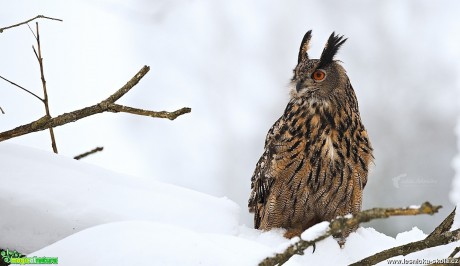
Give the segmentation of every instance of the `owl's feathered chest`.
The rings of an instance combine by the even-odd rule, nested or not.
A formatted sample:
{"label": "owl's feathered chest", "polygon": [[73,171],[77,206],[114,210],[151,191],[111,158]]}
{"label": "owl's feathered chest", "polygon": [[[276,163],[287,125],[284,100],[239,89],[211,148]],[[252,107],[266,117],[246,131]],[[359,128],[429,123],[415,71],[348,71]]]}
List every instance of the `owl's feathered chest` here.
{"label": "owl's feathered chest", "polygon": [[[336,106],[328,102],[300,100],[293,100],[287,106],[283,115],[273,126],[270,130],[266,142],[266,150],[270,168],[266,174],[287,182],[291,182],[295,179],[300,179],[312,189],[318,191],[320,184],[325,184],[334,177],[340,176],[344,169],[354,164],[359,164],[367,170],[367,163],[358,156],[360,146],[366,146],[366,140],[359,134],[364,130],[358,114],[352,107],[346,106]],[[370,146],[367,151],[371,151]]]}

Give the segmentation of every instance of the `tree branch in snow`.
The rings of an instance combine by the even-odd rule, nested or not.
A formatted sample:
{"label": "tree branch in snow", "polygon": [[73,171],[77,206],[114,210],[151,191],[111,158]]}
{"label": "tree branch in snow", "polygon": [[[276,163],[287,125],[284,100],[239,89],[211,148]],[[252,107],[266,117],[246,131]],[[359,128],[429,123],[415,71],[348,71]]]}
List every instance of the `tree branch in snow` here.
{"label": "tree branch in snow", "polygon": [[23,22],[18,23],[10,26],[0,28],[0,32],[1,34],[4,30],[20,26],[28,23],[36,19],[42,18],[47,19],[58,21],[63,21],[62,19],[54,18],[41,15],[37,15],[36,17],[29,19]]}
{"label": "tree branch in snow", "polygon": [[[432,206],[429,202],[425,202],[421,206],[416,208],[412,207],[402,208],[375,208],[363,211],[353,216],[349,216],[339,217],[331,221],[329,225],[329,228],[326,233],[310,241],[300,239],[299,241],[290,246],[282,253],[276,254],[275,256],[264,259],[259,265],[260,266],[281,265],[288,261],[293,255],[303,255],[304,251],[309,247],[313,247],[318,242],[330,236],[335,235],[343,231],[346,231],[356,227],[360,224],[375,219],[387,218],[391,216],[402,216],[426,214],[432,214],[437,213],[441,206]],[[358,265],[367,265],[365,264],[355,264]]]}
{"label": "tree branch in snow", "polygon": [[456,254],[458,254],[459,251],[460,253],[460,247],[456,247],[453,252],[449,255],[449,258],[453,258]]}
{"label": "tree branch in snow", "polygon": [[[118,100],[136,85],[146,75],[150,68],[145,66],[122,87],[106,99],[94,105],[67,113],[65,113],[53,118],[45,116],[32,122],[1,133],[0,134],[0,141],[2,141],[34,132],[45,130],[51,127],[57,127],[96,114],[106,112],[120,112],[120,109],[126,108],[130,110],[131,107],[115,104],[114,102]],[[160,111],[162,112],[146,111],[145,113],[139,112],[134,114],[160,118],[166,118],[173,120],[179,116],[191,112],[191,108],[186,107],[172,112]],[[131,108],[135,110],[140,110],[142,109]]]}
{"label": "tree branch in snow", "polygon": [[0,106],[0,110],[2,114],[6,114],[5,113],[1,107]]}
{"label": "tree branch in snow", "polygon": [[97,147],[92,150],[81,154],[74,157],[75,160],[79,160],[93,154],[98,152],[103,151],[104,148],[102,147]]}
{"label": "tree branch in snow", "polygon": [[446,218],[432,233],[422,240],[391,248],[380,252],[361,260],[349,265],[373,265],[383,261],[390,258],[402,255],[404,256],[409,254],[415,252],[434,247],[447,244],[453,242],[460,240],[460,229],[449,231],[450,230],[454,220],[456,210],[454,209]]}
{"label": "tree branch in snow", "polygon": [[450,230],[454,221],[456,210],[456,208],[454,208],[454,210],[445,218],[441,224],[436,227],[431,234],[426,237],[428,238],[432,237],[438,235],[439,235]]}

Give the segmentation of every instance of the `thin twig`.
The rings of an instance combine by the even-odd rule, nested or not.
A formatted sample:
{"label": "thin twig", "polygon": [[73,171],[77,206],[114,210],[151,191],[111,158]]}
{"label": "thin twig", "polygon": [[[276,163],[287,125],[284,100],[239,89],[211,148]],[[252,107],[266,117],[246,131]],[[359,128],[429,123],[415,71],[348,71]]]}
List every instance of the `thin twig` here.
{"label": "thin twig", "polygon": [[36,40],[37,40],[37,36],[36,35],[28,23],[27,25],[30,31]]}
{"label": "thin twig", "polygon": [[5,113],[1,107],[0,106],[0,110],[2,114],[6,114]]}
{"label": "thin twig", "polygon": [[[281,265],[288,261],[294,255],[303,254],[305,249],[313,246],[318,242],[328,237],[356,227],[361,223],[380,218],[387,218],[391,216],[401,216],[425,214],[429,214],[431,215],[437,212],[442,206],[432,206],[429,202],[425,202],[418,208],[376,208],[363,211],[351,217],[338,217],[330,222],[328,231],[314,240],[308,241],[300,239],[300,240],[287,248],[284,252],[276,254],[275,256],[264,259],[258,266],[264,266]],[[355,264],[358,265],[367,265],[365,264]]]}
{"label": "thin twig", "polygon": [[43,99],[34,93],[15,83],[1,76],[0,77],[0,78],[19,88],[35,97],[41,101],[41,102],[45,101]]}
{"label": "thin twig", "polygon": [[[44,95],[43,102],[45,106],[45,110],[46,114],[47,117],[51,118],[49,107],[49,104],[47,91],[46,82],[44,74],[43,60],[41,51],[41,47],[39,29],[39,25],[37,21],[36,24],[36,38],[38,50],[38,54],[34,47],[33,48],[34,52],[37,57],[38,63],[39,63],[40,73]],[[54,153],[58,153],[53,127],[50,127],[49,129],[51,140],[51,142]]]}
{"label": "thin twig", "polygon": [[1,34],[4,30],[20,26],[28,23],[36,19],[41,18],[53,20],[58,21],[63,21],[62,19],[54,18],[41,15],[37,15],[36,17],[29,19],[23,22],[18,23],[13,25],[1,28],[0,27],[0,32]]}
{"label": "thin twig", "polygon": [[96,148],[92,150],[81,154],[74,157],[75,160],[79,160],[83,158],[98,152],[103,151],[104,148],[102,147],[96,147]]}
{"label": "thin twig", "polygon": [[[94,105],[70,112],[71,113],[65,113],[53,118],[47,117],[45,116],[35,121],[4,132],[0,133],[0,141],[2,141],[34,132],[45,130],[51,127],[57,127],[93,115],[104,112],[111,111],[110,109],[115,101],[120,98],[130,90],[146,75],[150,68],[145,66],[122,87],[106,99]],[[183,108],[173,112],[180,115],[186,113],[192,109],[189,108]],[[180,110],[186,110],[181,113]],[[154,118],[159,116],[150,116]],[[159,117],[163,119],[163,116]]]}

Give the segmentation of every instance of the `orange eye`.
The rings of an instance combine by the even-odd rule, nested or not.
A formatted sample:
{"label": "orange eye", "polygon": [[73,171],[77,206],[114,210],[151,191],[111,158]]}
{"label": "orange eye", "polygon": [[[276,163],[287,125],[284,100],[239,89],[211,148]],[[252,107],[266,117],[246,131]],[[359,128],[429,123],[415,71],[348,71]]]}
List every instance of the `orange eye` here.
{"label": "orange eye", "polygon": [[325,71],[321,70],[317,69],[319,70],[317,70],[312,74],[312,78],[316,81],[322,81],[326,76],[326,75]]}

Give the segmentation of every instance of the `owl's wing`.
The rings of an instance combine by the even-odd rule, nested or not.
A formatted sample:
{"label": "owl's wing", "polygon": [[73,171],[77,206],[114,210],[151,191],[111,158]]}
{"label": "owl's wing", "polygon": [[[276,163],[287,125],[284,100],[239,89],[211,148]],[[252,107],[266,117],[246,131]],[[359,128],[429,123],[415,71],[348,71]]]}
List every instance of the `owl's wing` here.
{"label": "owl's wing", "polygon": [[259,228],[263,209],[270,193],[271,188],[275,180],[272,169],[272,163],[274,156],[273,151],[277,141],[279,133],[279,128],[285,123],[281,117],[275,123],[268,132],[265,142],[265,149],[263,154],[256,165],[256,167],[251,179],[251,192],[248,204],[249,210],[250,212],[254,213],[254,224],[255,228]]}

